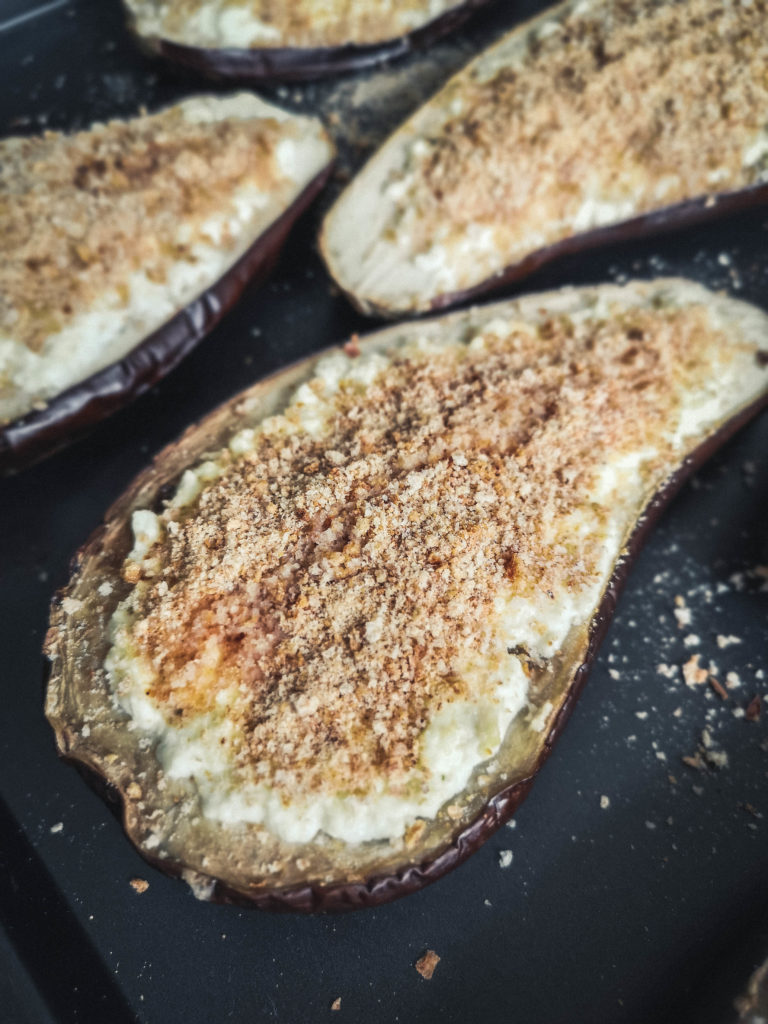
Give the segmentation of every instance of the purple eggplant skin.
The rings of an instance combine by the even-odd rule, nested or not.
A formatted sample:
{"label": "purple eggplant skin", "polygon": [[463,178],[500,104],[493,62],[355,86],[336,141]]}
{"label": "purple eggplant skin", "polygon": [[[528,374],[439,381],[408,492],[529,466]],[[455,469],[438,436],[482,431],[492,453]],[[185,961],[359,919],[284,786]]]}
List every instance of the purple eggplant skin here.
{"label": "purple eggplant skin", "polygon": [[311,48],[285,47],[244,49],[226,48],[199,48],[162,39],[148,39],[138,36],[141,46],[164,60],[209,78],[259,82],[281,81],[286,82],[310,81],[347,72],[361,71],[429,47],[434,42],[457,29],[478,9],[489,4],[493,0],[465,0],[461,4],[407,35],[379,43],[362,45],[354,44]]}
{"label": "purple eggplant skin", "polygon": [[[700,196],[629,220],[565,238],[558,242],[534,252],[469,289],[437,296],[431,300],[429,310],[438,311],[465,304],[519,282],[539,269],[563,256],[579,254],[613,244],[640,240],[685,229],[745,210],[768,205],[768,184],[762,183],[746,189],[718,194]],[[361,307],[352,293],[344,292],[355,307],[367,313],[373,312],[391,318],[400,315],[386,308]]]}
{"label": "purple eggplant skin", "polygon": [[216,283],[145,339],[122,359],[106,367],[51,399],[44,409],[34,411],[0,427],[0,475],[15,472],[52,454],[70,443],[98,422],[127,405],[163,378],[212,330],[239,299],[246,287],[262,283],[273,267],[295,222],[308,208],[327,182],[334,166],[330,163],[306,187],[289,208],[285,210]]}
{"label": "purple eggplant skin", "polygon": [[[382,905],[424,888],[461,864],[512,817],[529,792],[538,773],[568,721],[604,639],[633,563],[646,539],[668,505],[692,474],[751,419],[768,407],[768,393],[741,410],[690,453],[645,507],[606,588],[600,605],[588,628],[588,641],[584,657],[575,670],[555,718],[543,741],[532,773],[493,794],[473,822],[457,831],[435,855],[390,873],[373,876],[365,880],[323,885],[317,884],[265,891],[237,889],[209,878],[205,897],[213,902],[280,912],[343,912]],[[72,563],[73,573],[96,553],[103,552],[109,541],[109,525],[124,513],[138,493],[159,498],[156,485],[167,459],[178,471],[189,457],[184,448],[196,429],[191,427],[154,465],[108,513],[106,523],[96,531]],[[57,750],[62,759],[72,763],[101,796],[109,800],[130,837],[131,813],[123,790],[107,781],[95,766],[76,753],[70,754],[74,737],[68,724],[57,722]],[[138,847],[139,852],[150,864],[166,874],[191,880],[181,865]],[[217,410],[214,426],[222,423],[240,400],[240,395]],[[54,656],[55,638],[52,634],[46,642],[46,654],[50,660]],[[54,602],[55,608],[61,600],[60,594]],[[762,366],[762,352],[756,355]]]}

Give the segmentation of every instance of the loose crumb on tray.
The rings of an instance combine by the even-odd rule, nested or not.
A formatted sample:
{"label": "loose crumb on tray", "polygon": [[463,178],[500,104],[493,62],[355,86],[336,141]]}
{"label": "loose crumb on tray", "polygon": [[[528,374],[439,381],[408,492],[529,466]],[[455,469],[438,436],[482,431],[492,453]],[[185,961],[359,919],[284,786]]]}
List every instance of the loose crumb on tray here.
{"label": "loose crumb on tray", "polygon": [[427,950],[416,962],[414,966],[420,975],[426,980],[430,980],[441,958],[432,950]]}

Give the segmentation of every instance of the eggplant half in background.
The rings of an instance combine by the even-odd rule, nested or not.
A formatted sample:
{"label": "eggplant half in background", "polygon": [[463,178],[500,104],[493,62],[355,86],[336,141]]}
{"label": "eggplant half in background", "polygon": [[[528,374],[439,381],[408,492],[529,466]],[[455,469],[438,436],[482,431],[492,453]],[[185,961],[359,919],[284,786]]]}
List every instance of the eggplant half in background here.
{"label": "eggplant half in background", "polygon": [[290,114],[249,94],[224,97],[195,96],[155,114],[97,125],[76,134],[10,138],[0,142],[0,469],[15,469],[67,443],[77,433],[127,403],[167,373],[216,324],[249,283],[262,277],[273,263],[293,223],[321,189],[333,158],[333,147],[318,119]]}
{"label": "eggplant half in background", "polygon": [[599,647],[633,557],[661,510],[693,470],[768,400],[768,315],[756,308],[679,278],[557,291],[393,327],[285,369],[232,399],[163,451],[114,506],[75,560],[71,581],[55,599],[45,649],[51,665],[46,708],[60,751],[121,803],[125,831],[141,853],[163,871],[186,878],[199,898],[302,911],[348,909],[379,904],[421,888],[461,862],[515,812],[563,727]]}
{"label": "eggplant half in background", "polygon": [[459,72],[383,144],[345,190],[325,219],[319,243],[331,275],[361,311],[392,317],[449,306],[521,278],[558,255],[585,250],[602,242],[630,239],[675,228],[768,200],[768,8],[763,0],[742,4],[713,0],[614,2],[610,0],[569,0],[508,33]]}
{"label": "eggplant half in background", "polygon": [[129,13],[129,23],[144,46],[167,60],[212,77],[257,81],[291,81],[308,80],[373,66],[425,47],[459,26],[477,9],[490,0],[383,0],[293,0],[289,4],[278,0],[139,0],[124,0]]}

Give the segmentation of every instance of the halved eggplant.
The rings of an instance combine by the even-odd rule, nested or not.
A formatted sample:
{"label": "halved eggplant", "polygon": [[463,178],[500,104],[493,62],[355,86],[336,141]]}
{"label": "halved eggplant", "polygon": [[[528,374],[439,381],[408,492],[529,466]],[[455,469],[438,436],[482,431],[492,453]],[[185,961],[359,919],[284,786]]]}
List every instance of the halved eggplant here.
{"label": "halved eggplant", "polygon": [[228,97],[194,97],[158,113],[98,126],[79,134],[6,139],[0,147],[0,470],[17,468],[68,442],[74,435],[128,402],[166,374],[220,319],[249,282],[266,275],[293,223],[323,186],[334,152],[319,120],[290,114],[247,93]]}
{"label": "halved eggplant", "polygon": [[387,315],[442,308],[521,278],[552,258],[604,243],[665,231],[768,200],[768,61],[767,10],[763,0],[741,5],[712,0],[624,4],[605,0],[569,0],[504,36],[456,75],[379,149],[326,215],[320,244],[331,274],[360,310]]}
{"label": "halved eggplant", "polygon": [[349,909],[385,902],[426,885],[462,861],[514,812],[562,729],[594,659],[633,556],[663,506],[697,465],[768,401],[768,315],[687,281],[669,280],[554,292],[392,328],[278,373],[228,402],[162,452],[116,504],[77,557],[70,583],[54,600],[45,651],[51,663],[46,709],[61,755],[96,775],[122,801],[125,831],[141,853],[164,871],[183,876],[201,898],[304,911]]}
{"label": "halved eggplant", "polygon": [[220,0],[125,0],[132,28],[146,46],[165,59],[212,77],[259,81],[301,81],[370,67],[426,46],[461,25],[477,9],[490,0],[411,0],[410,4],[338,0],[332,3],[304,0],[287,5],[270,0],[227,2]]}

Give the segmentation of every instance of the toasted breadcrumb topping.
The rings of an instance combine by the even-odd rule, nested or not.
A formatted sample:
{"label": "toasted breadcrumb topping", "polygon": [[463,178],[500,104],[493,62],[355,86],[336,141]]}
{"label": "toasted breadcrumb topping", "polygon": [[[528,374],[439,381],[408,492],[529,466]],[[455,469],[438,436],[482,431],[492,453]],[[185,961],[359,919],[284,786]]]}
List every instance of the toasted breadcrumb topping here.
{"label": "toasted breadcrumb topping", "polygon": [[418,148],[416,184],[399,200],[416,252],[451,230],[459,236],[468,226],[493,225],[495,242],[513,257],[571,233],[713,192],[740,189],[768,179],[768,4],[763,0],[735,3],[712,0],[613,2],[574,3],[526,34],[521,47],[504,60],[492,50],[449,87],[443,103],[449,110],[454,97],[455,113]]}
{"label": "toasted breadcrumb topping", "polygon": [[459,5],[459,0],[356,0],[291,0],[290,4],[281,0],[126,0],[136,17],[139,31],[163,36],[198,46],[234,46],[239,48],[272,46],[305,47],[339,46],[350,43],[370,44],[388,40],[407,33]]}
{"label": "toasted breadcrumb topping", "polygon": [[42,137],[12,138],[0,142],[0,333],[38,352],[47,337],[63,329],[98,298],[114,290],[126,304],[129,300],[127,281],[134,270],[142,269],[151,281],[163,283],[171,262],[194,261],[195,242],[233,244],[225,222],[213,239],[205,224],[210,216],[234,211],[233,189],[246,181],[265,191],[287,181],[274,160],[274,143],[291,132],[291,127],[270,118],[230,118],[198,122],[186,117],[181,107],[127,121],[113,121],[70,136],[47,131]]}
{"label": "toasted breadcrumb topping", "polygon": [[[297,400],[237,458],[228,449],[219,455],[219,473],[192,504],[169,503],[142,559],[127,562],[124,575],[131,581],[130,645],[149,667],[145,693],[173,723],[226,705],[226,715],[241,727],[237,758],[255,780],[289,792],[298,782],[305,793],[364,792],[383,778],[393,789],[413,778],[428,717],[449,702],[471,695],[470,667],[498,657],[496,601],[574,593],[600,582],[606,519],[616,511],[593,500],[600,472],[616,454],[651,451],[635,472],[655,487],[677,458],[667,428],[687,388],[701,385],[702,366],[721,357],[724,340],[701,305],[680,309],[636,308],[616,316],[556,317],[539,324],[493,321],[475,339],[430,350],[413,345],[397,352],[367,387],[345,380],[327,401],[331,415],[320,433],[301,429],[301,407]],[[324,386],[318,377],[308,385],[321,395]],[[591,530],[578,529],[588,515]]]}

